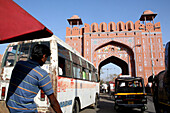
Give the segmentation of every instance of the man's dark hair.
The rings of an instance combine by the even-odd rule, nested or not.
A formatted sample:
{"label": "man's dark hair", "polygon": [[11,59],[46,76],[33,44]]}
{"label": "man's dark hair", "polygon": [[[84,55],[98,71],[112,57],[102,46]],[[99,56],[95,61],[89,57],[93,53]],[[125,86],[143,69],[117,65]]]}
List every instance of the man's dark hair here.
{"label": "man's dark hair", "polygon": [[46,56],[47,57],[51,55],[49,47],[43,44],[38,44],[34,46],[32,50],[31,56],[33,60],[41,60],[39,59],[43,58],[44,53]]}

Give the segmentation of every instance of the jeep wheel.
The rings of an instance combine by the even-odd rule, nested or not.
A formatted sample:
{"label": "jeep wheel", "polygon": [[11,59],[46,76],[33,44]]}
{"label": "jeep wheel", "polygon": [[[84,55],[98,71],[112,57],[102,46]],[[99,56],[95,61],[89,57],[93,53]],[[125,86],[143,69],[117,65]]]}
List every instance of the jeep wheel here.
{"label": "jeep wheel", "polygon": [[114,108],[117,112],[119,110],[119,106],[117,105],[115,105]]}

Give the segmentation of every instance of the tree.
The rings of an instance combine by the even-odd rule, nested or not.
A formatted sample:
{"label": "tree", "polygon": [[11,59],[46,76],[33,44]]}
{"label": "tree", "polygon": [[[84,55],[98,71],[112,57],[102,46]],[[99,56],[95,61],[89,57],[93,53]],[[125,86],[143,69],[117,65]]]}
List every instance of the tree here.
{"label": "tree", "polygon": [[109,81],[115,81],[115,79],[116,79],[118,75],[116,74],[110,74],[109,79]]}
{"label": "tree", "polygon": [[104,81],[102,78],[100,81],[100,85],[101,85],[105,82]]}

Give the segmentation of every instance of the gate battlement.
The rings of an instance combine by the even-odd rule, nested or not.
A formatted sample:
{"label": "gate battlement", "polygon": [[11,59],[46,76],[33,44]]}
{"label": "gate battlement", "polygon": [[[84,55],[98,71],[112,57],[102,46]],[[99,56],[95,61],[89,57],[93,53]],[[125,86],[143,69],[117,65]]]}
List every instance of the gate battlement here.
{"label": "gate battlement", "polygon": [[[98,34],[102,34],[101,36],[109,36],[107,35],[114,36],[120,36],[118,35],[123,36],[123,35],[125,36],[129,34],[133,35],[132,34],[132,31],[135,36],[136,34],[134,33],[141,31],[139,28],[140,27],[150,29],[154,27],[156,27],[160,26],[160,22],[158,22],[154,24],[150,22],[148,23],[145,24],[147,25],[142,24],[140,20],[139,20],[134,23],[131,21],[129,21],[125,23],[121,21],[116,24],[113,22],[111,22],[107,24],[105,22],[99,23],[101,24],[93,23],[90,25],[86,23],[85,23],[84,27],[80,28],[76,26],[72,28],[68,27],[66,29],[66,37],[71,37],[84,35],[82,34],[85,33],[86,35],[95,34],[93,35]],[[161,32],[161,28],[157,29],[152,29],[151,33],[152,32]],[[146,30],[142,30],[143,32]],[[99,36],[101,35],[97,35]],[[83,30],[84,28],[84,31]]]}

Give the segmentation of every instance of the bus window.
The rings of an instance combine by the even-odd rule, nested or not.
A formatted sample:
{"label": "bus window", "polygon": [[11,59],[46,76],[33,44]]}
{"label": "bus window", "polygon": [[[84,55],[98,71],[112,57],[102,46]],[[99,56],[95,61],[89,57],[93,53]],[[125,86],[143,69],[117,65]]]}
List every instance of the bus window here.
{"label": "bus window", "polygon": [[98,82],[99,80],[98,79],[98,75],[99,74],[95,73],[96,81],[94,82]]}
{"label": "bus window", "polygon": [[28,60],[28,59],[30,55],[30,53],[31,49],[30,51],[31,47],[31,43],[24,43],[20,46],[19,53],[19,59],[17,60],[23,60],[24,61]]}
{"label": "bus window", "polygon": [[77,65],[73,63],[73,77],[76,78],[77,78]]}
{"label": "bus window", "polygon": [[95,79],[95,74],[96,73],[92,72],[92,80],[94,83]]}
{"label": "bus window", "polygon": [[80,80],[81,76],[81,73],[80,66],[76,64],[73,63],[73,77],[75,78],[79,78]]}
{"label": "bus window", "polygon": [[86,76],[86,80],[89,80],[89,70],[85,69]]}
{"label": "bus window", "polygon": [[[43,44],[49,47],[50,49],[50,42],[48,41],[43,41],[45,42],[40,42],[40,44]],[[46,64],[50,64],[50,57],[48,57],[45,63]],[[35,43],[32,43],[32,47],[33,47]]]}
{"label": "bus window", "polygon": [[9,66],[14,66],[14,64],[16,59],[15,55],[16,57],[17,47],[19,45],[13,45],[15,46],[10,46],[7,50],[5,58],[4,65],[2,66],[6,66],[9,67],[7,66],[11,67]]}
{"label": "bus window", "polygon": [[73,77],[75,78],[82,79],[83,77],[81,73],[81,67],[78,65],[73,63]]}
{"label": "bus window", "polygon": [[92,81],[91,71],[89,71],[89,81]]}
{"label": "bus window", "polygon": [[70,61],[66,60],[65,59],[65,63],[66,69],[65,67],[66,71],[66,76],[68,77],[72,77],[72,63]]}
{"label": "bus window", "polygon": [[[18,61],[21,60],[25,61],[29,59],[31,55],[32,48],[37,44],[42,44],[47,45],[50,49],[50,45],[49,41],[47,42],[48,41],[44,42],[37,42],[27,43],[23,43],[20,45],[20,49],[18,51],[19,55],[18,56]],[[49,64],[50,62],[50,57],[48,57],[45,63],[45,64]]]}
{"label": "bus window", "polygon": [[87,68],[87,64],[85,60],[81,59],[82,65],[83,68]]}
{"label": "bus window", "polygon": [[59,69],[59,74],[60,76],[65,75],[63,73],[64,69],[64,65],[61,63],[60,62]]}
{"label": "bus window", "polygon": [[82,73],[83,75],[83,80],[89,80],[89,70],[84,68],[83,69]]}
{"label": "bus window", "polygon": [[98,80],[97,74],[94,72],[92,72],[92,81],[97,82]]}
{"label": "bus window", "polygon": [[86,79],[86,75],[85,68],[83,68],[82,73],[84,81]]}
{"label": "bus window", "polygon": [[75,54],[71,52],[72,58],[73,63],[80,65],[80,61],[78,56]]}
{"label": "bus window", "polygon": [[77,67],[77,78],[78,78],[82,79],[83,77],[83,75],[81,73],[81,68],[78,64]]}
{"label": "bus window", "polygon": [[58,57],[59,62],[58,60],[59,73],[59,76],[65,76],[65,59],[61,57]]}
{"label": "bus window", "polygon": [[70,60],[70,57],[69,50],[68,50],[64,47],[62,45],[58,44],[58,55],[63,58],[69,60]]}
{"label": "bus window", "polygon": [[88,64],[88,68],[91,72],[92,68],[92,65],[90,63],[86,63]]}
{"label": "bus window", "polygon": [[72,77],[72,63],[68,60],[65,59],[61,57],[58,57],[59,61],[58,60],[59,72],[59,76]]}

